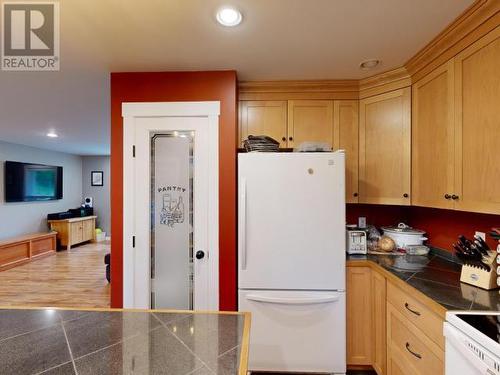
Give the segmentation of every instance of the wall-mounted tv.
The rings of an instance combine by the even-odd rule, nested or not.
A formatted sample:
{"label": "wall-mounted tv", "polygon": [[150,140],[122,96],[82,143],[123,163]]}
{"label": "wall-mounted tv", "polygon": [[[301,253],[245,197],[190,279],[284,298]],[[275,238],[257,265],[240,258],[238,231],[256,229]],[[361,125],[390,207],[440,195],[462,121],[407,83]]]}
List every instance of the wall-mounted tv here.
{"label": "wall-mounted tv", "polygon": [[63,168],[58,166],[51,166],[45,165],[6,161],[5,164],[5,202],[45,201],[62,199],[63,195]]}

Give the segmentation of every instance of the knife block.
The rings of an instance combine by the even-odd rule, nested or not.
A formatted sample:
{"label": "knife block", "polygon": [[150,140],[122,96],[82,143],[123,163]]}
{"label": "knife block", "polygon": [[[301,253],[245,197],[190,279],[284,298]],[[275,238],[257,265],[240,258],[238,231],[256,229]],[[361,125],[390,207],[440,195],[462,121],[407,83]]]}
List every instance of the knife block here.
{"label": "knife block", "polygon": [[500,288],[497,284],[496,262],[490,266],[490,271],[474,266],[465,263],[462,267],[460,281],[469,284],[486,290],[490,290]]}

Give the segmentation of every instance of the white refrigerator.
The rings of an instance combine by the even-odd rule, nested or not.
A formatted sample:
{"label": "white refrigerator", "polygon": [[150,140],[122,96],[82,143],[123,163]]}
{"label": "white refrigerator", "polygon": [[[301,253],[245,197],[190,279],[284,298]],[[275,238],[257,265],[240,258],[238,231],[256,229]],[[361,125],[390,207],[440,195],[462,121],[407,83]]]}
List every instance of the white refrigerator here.
{"label": "white refrigerator", "polygon": [[239,310],[252,312],[252,326],[250,340],[249,371],[318,372],[341,374],[346,373],[345,225],[345,156],[343,151],[331,153],[257,153],[238,154],[238,206],[239,210],[238,245],[238,266]]}

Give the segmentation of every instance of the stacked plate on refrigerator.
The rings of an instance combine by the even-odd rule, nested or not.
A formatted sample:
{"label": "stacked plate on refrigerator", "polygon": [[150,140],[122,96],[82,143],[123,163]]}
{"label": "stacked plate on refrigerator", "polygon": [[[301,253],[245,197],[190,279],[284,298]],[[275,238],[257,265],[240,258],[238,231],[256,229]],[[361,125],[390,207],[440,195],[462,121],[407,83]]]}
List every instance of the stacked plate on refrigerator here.
{"label": "stacked plate on refrigerator", "polygon": [[255,136],[249,135],[247,139],[243,143],[244,147],[247,152],[279,152],[279,142],[270,137],[266,136]]}

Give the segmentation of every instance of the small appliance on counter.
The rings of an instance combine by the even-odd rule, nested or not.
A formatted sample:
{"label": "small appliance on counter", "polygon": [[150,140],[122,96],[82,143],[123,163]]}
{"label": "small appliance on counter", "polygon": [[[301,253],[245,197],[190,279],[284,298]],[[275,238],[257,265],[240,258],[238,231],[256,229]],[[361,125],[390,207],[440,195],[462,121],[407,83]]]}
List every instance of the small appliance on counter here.
{"label": "small appliance on counter", "polygon": [[354,226],[347,226],[346,233],[346,252],[349,254],[367,254],[367,234],[366,229],[361,229]]}
{"label": "small appliance on counter", "polygon": [[457,243],[453,244],[456,256],[463,262],[460,281],[466,283],[470,284],[483,289],[489,290],[498,288],[497,281],[497,266],[496,253],[490,249],[486,242],[480,236],[475,236],[472,241],[461,235]]}
{"label": "small appliance on counter", "polygon": [[398,249],[402,249],[406,250],[408,246],[419,245],[423,245],[424,241],[428,239],[425,235],[425,231],[415,229],[409,226],[404,223],[400,223],[396,226],[392,227],[382,227],[383,235],[389,237],[393,239]]}

